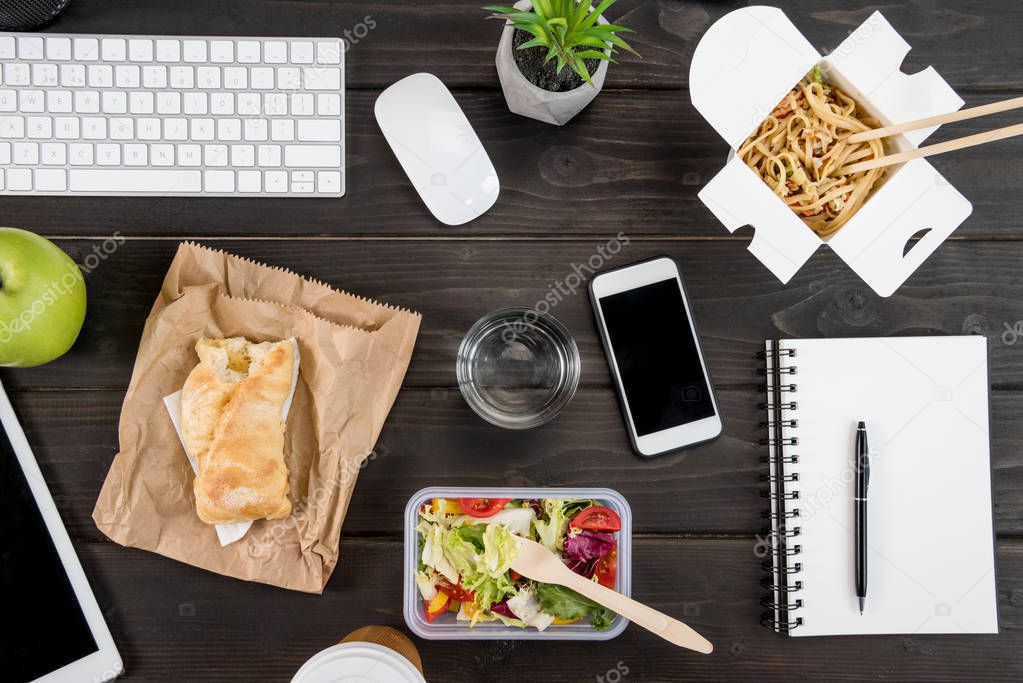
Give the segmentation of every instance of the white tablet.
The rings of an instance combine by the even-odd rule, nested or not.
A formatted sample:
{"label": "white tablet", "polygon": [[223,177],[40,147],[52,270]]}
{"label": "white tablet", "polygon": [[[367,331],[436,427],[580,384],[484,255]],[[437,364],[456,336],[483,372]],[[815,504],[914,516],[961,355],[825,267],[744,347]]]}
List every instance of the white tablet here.
{"label": "white tablet", "polygon": [[0,475],[0,555],[3,559],[0,584],[8,635],[0,639],[1,679],[9,683],[36,681],[54,683],[102,682],[115,678],[122,670],[122,663],[110,633],[27,441],[0,383],[0,454],[3,460]]}

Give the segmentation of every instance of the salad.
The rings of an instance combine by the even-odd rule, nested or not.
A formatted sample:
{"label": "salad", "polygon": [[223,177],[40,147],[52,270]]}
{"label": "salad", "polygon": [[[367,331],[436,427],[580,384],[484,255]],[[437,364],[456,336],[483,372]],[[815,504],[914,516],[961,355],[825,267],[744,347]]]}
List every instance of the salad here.
{"label": "salad", "polygon": [[541,631],[552,625],[570,624],[588,617],[595,630],[608,629],[616,613],[565,587],[532,581],[509,569],[519,549],[514,535],[535,540],[560,556],[572,571],[614,590],[616,582],[618,541],[614,532],[621,530],[621,520],[615,511],[592,499],[434,498],[419,508],[417,525],[419,560],[415,580],[422,598],[428,623],[449,611],[472,626],[482,622],[498,621],[520,628],[533,627]]}

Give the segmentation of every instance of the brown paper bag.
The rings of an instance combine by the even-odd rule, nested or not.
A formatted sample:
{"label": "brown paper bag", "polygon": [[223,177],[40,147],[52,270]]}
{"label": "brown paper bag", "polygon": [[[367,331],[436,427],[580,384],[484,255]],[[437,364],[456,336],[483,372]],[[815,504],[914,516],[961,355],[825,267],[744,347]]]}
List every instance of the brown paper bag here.
{"label": "brown paper bag", "polygon": [[[339,533],[362,461],[370,454],[406,372],[421,319],[421,315],[350,295],[285,271],[189,243],[180,246],[145,325],[119,424],[120,449],[112,464],[92,515],[99,529],[117,543],[148,550],[225,575],[320,594],[339,559]],[[221,548],[213,526],[201,522],[195,513],[192,472],[162,399],[180,389],[197,360],[194,343],[202,337],[243,336],[255,342],[296,337],[300,348],[300,376],[286,425],[285,450],[293,512],[287,519],[257,521],[243,539]]]}

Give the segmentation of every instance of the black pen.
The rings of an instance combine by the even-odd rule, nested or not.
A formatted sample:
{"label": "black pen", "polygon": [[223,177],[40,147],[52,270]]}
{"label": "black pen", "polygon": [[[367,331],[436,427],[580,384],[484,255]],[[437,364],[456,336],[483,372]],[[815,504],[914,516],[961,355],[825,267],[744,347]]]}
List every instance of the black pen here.
{"label": "black pen", "polygon": [[855,580],[860,614],[863,614],[865,604],[867,581],[867,503],[870,470],[867,437],[864,421],[860,421],[857,426],[855,447],[856,451],[856,472],[854,500],[855,512]]}

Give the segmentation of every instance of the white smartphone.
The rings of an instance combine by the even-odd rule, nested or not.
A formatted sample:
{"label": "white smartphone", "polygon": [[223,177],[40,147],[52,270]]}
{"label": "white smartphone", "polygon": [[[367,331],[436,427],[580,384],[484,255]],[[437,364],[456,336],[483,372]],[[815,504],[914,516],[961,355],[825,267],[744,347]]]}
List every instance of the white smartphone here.
{"label": "white smartphone", "polygon": [[722,433],[722,421],[681,275],[675,261],[667,257],[659,257],[597,274],[590,283],[590,294],[602,340],[631,440],[637,453],[644,456],[655,456],[714,439]]}

